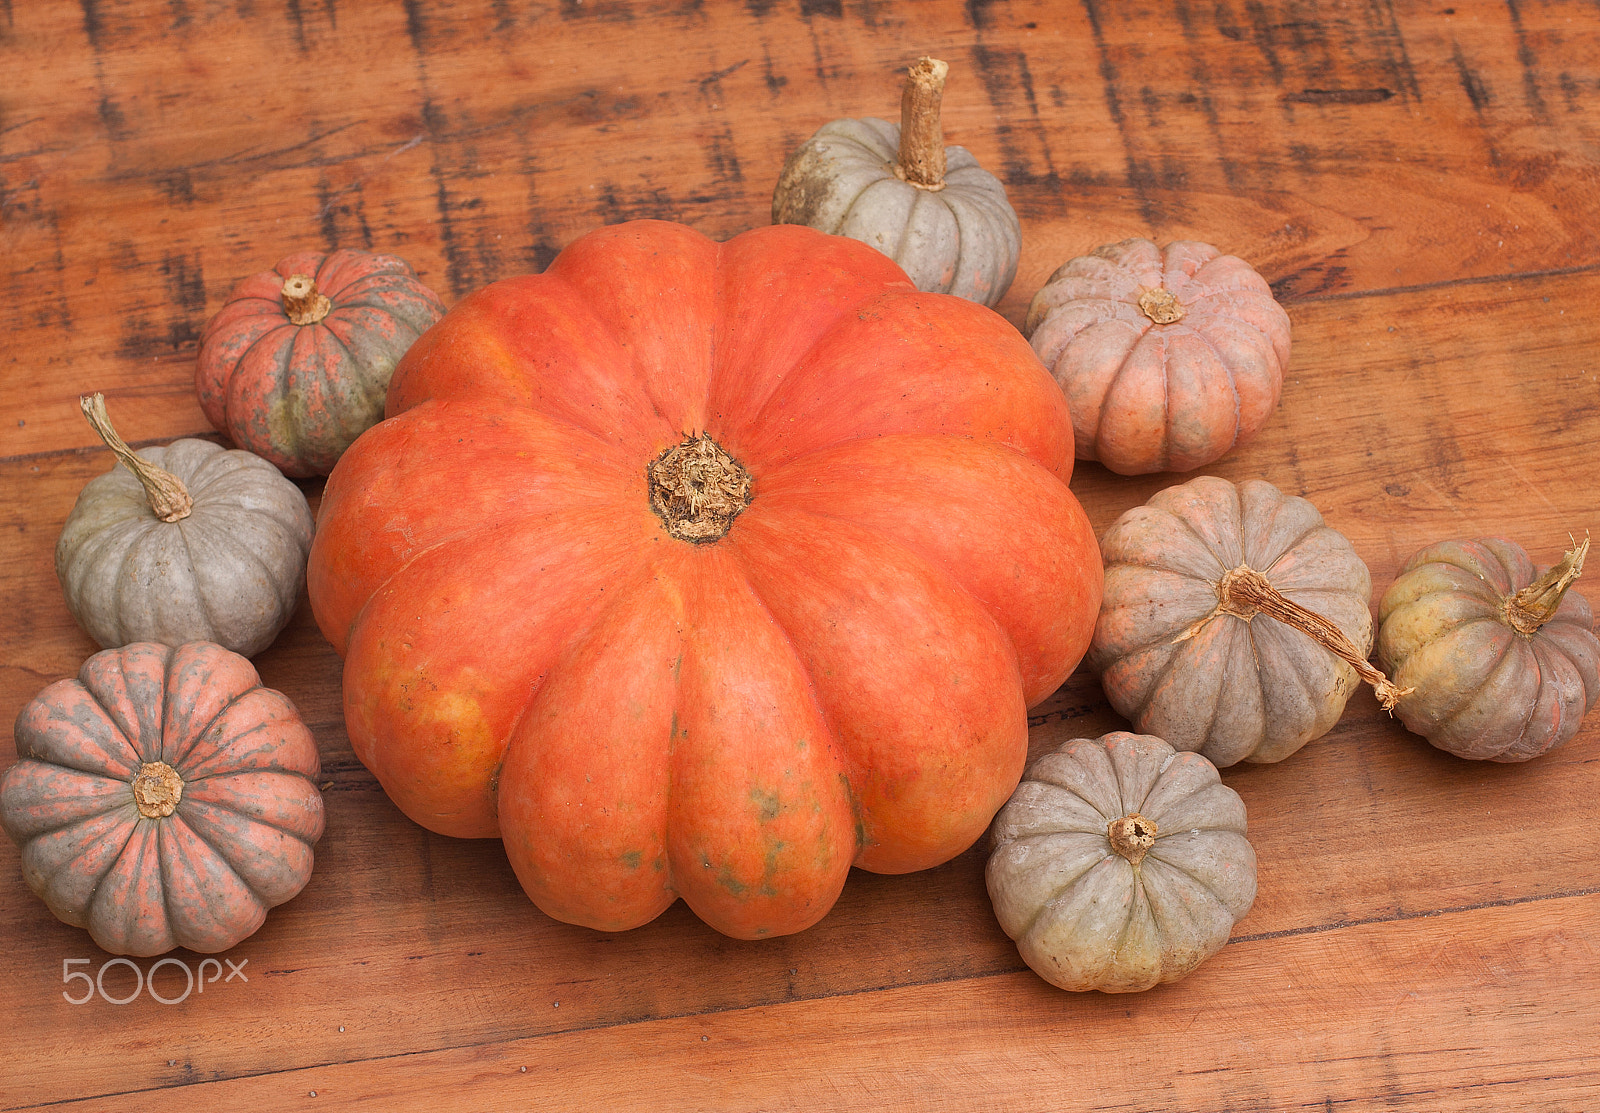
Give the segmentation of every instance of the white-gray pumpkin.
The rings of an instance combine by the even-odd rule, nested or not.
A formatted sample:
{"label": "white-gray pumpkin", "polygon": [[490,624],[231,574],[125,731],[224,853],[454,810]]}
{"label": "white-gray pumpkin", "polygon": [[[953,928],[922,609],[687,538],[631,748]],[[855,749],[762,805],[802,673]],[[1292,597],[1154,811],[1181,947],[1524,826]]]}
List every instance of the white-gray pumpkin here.
{"label": "white-gray pumpkin", "polygon": [[1246,812],[1239,795],[1222,783],[1215,767],[1198,753],[1178,751],[1157,737],[1116,732],[1097,739],[1074,739],[1030,764],[1019,787],[994,820],[986,880],[997,918],[1029,966],[1053,985],[1075,991],[1135,992],[1184,977],[1226,944],[1234,925],[1251,909],[1256,893],[1256,857],[1246,837]]}
{"label": "white-gray pumpkin", "polygon": [[83,400],[85,413],[122,462],[84,486],[67,520],[56,547],[56,572],[75,620],[105,649],[139,642],[173,645],[208,640],[247,657],[265,649],[289,621],[302,588],[314,523],[305,495],[271,463],[251,453],[191,438],[133,453],[93,411],[104,419],[104,402],[98,395]]}
{"label": "white-gray pumpkin", "polygon": [[866,242],[896,261],[919,290],[953,294],[989,306],[995,305],[1013,282],[1020,254],[1020,224],[1000,181],[961,146],[944,147],[938,114],[947,65],[926,57],[910,68],[900,126],[877,118],[841,119],[825,124],[788,158],[774,192],[772,222],[799,224]]}

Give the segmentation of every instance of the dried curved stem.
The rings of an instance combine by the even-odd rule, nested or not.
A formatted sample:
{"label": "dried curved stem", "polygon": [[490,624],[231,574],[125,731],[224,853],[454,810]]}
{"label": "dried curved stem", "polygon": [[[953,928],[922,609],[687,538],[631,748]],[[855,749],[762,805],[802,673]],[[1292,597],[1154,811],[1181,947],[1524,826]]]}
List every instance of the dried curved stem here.
{"label": "dried curved stem", "polygon": [[135,476],[145,488],[151,509],[157,518],[165,522],[176,522],[191,513],[193,501],[181,480],[175,475],[139,457],[116,432],[110,421],[103,393],[80,396],[80,407],[95,432],[117,457]]}
{"label": "dried curved stem", "polygon": [[1352,666],[1363,681],[1372,685],[1384,710],[1392,710],[1399,699],[1411,693],[1414,688],[1400,689],[1372,664],[1335,623],[1282,595],[1265,575],[1244,564],[1229,571],[1214,585],[1219,601],[1214,611],[1181,634],[1177,640],[1184,640],[1197,634],[1204,625],[1219,614],[1228,614],[1248,621],[1259,612],[1301,631],[1314,641]]}
{"label": "dried curved stem", "polygon": [[1580,576],[1590,543],[1587,533],[1585,539],[1566,552],[1563,559],[1541,576],[1506,600],[1504,610],[1505,621],[1525,637],[1530,636],[1556,613],[1567,590]]}

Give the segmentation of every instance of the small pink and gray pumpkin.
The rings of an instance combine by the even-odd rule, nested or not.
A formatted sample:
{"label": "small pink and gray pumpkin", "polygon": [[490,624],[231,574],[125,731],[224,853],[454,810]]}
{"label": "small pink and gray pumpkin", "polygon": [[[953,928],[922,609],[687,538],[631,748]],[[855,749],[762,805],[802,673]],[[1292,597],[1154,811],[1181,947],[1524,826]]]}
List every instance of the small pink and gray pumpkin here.
{"label": "small pink and gray pumpkin", "polygon": [[114,954],[152,956],[180,946],[206,953],[226,950],[257,931],[269,910],[301,892],[313,869],[313,845],[324,831],[317,745],[288,698],[263,686],[248,660],[208,642],[173,647],[139,643],[95,654],[83,666],[77,679],[54,682],[21,710],[14,735],[21,760],[0,779],[0,823],[20,848],[25,881],[61,921],[87,929],[97,945]]}
{"label": "small pink and gray pumpkin", "polygon": [[229,436],[237,446],[264,457],[290,476],[326,475],[355,437],[382,419],[387,390],[395,365],[418,337],[444,315],[444,306],[404,260],[394,256],[347,249],[327,254],[303,251],[280,260],[275,268],[241,281],[202,333],[195,382],[202,407],[214,427]]}

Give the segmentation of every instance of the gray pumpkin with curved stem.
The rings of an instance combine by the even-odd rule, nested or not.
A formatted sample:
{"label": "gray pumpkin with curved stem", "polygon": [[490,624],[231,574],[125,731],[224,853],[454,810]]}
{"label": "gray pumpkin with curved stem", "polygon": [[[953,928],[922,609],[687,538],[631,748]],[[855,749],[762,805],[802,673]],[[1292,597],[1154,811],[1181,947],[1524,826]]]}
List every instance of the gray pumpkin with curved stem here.
{"label": "gray pumpkin with curved stem", "polygon": [[952,294],[993,307],[1012,284],[1020,255],[1020,224],[1001,183],[962,146],[944,147],[938,112],[948,65],[926,57],[910,68],[899,126],[877,118],[839,119],[824,125],[788,158],[773,195],[772,222],[803,225],[866,242],[895,260],[919,290]]}
{"label": "gray pumpkin with curved stem", "polygon": [[1361,679],[1373,684],[1387,706],[1400,694],[1365,659],[1372,645],[1371,576],[1348,539],[1326,525],[1313,504],[1256,479],[1236,485],[1220,478],[1204,476],[1161,491],[1120,517],[1100,542],[1106,573],[1101,609],[1087,659],[1114,708],[1139,730],[1162,737],[1179,749],[1198,750],[1217,765],[1279,761],[1332,728]]}
{"label": "gray pumpkin with curved stem", "polygon": [[133,453],[104,419],[104,402],[98,395],[83,400],[85,413],[122,462],[83,488],[57,542],[56,569],[71,614],[98,644],[107,649],[143,641],[172,645],[208,640],[247,657],[267,647],[291,617],[303,584],[314,524],[305,495],[268,461],[242,450],[228,450],[208,441],[185,439]]}
{"label": "gray pumpkin with curved stem", "polygon": [[1221,783],[1216,768],[1199,754],[1178,751],[1159,738],[1118,731],[1095,740],[1074,739],[1036,760],[994,822],[986,879],[998,920],[1030,967],[1060,989],[1134,992],[1183,977],[1224,946],[1234,926],[1251,908],[1256,892],[1256,857],[1246,837],[1246,813],[1239,795]]}

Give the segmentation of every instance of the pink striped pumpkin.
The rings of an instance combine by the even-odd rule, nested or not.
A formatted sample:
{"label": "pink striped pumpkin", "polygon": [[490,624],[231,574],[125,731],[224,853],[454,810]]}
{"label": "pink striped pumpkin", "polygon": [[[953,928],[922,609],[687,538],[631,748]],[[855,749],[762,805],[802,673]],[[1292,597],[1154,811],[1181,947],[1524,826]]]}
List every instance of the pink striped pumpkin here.
{"label": "pink striped pumpkin", "polygon": [[444,314],[444,306],[404,260],[394,256],[347,249],[327,254],[300,251],[240,283],[202,333],[196,371],[198,397],[211,424],[240,447],[266,458],[291,477],[326,475],[355,437],[382,419],[388,384],[396,364],[413,342]]}
{"label": "pink striped pumpkin", "polygon": [[263,686],[249,660],[212,643],[192,642],[175,648],[143,642],[97,653],[83,665],[78,678],[52,683],[20,712],[14,733],[21,760],[0,779],[0,823],[20,848],[25,880],[60,920],[85,929],[109,953],[151,957],[180,946],[206,953],[226,950],[257,931],[270,908],[297,895],[311,877],[314,845],[325,828],[316,742],[285,695]]}

